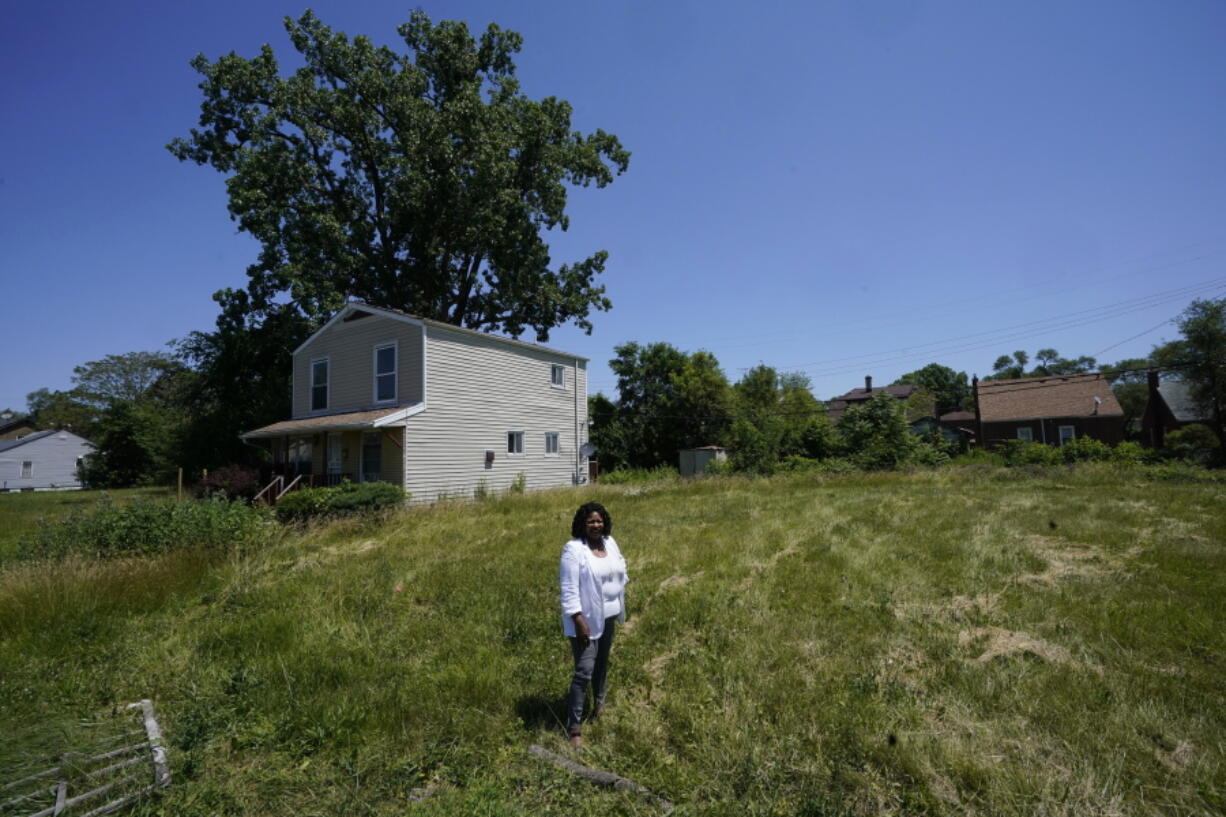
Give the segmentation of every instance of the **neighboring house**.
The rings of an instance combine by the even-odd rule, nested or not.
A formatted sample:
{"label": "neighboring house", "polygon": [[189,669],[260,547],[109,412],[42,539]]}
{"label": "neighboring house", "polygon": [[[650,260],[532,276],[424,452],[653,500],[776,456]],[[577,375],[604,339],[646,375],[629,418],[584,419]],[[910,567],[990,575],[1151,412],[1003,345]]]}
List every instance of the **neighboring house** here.
{"label": "neighboring house", "polygon": [[941,428],[947,439],[951,438],[974,445],[977,441],[977,433],[978,425],[975,413],[968,411],[954,411],[941,415],[938,419]]}
{"label": "neighboring house", "polygon": [[340,481],[384,481],[403,485],[414,503],[474,494],[478,490],[500,491],[522,481],[530,489],[576,484],[587,479],[587,359],[534,344],[496,336],[353,301],[293,352],[293,418],[244,433],[242,438],[269,446],[278,473],[308,475],[314,484],[334,484]]}
{"label": "neighboring house", "polygon": [[1148,375],[1149,395],[1142,419],[1142,440],[1147,446],[1159,448],[1164,446],[1165,434],[1193,423],[1211,423],[1207,413],[1193,399],[1189,384],[1177,381],[1160,382],[1157,371],[1150,371]]}
{"label": "neighboring house", "polygon": [[891,385],[874,389],[871,376],[865,376],[865,388],[856,388],[827,402],[826,409],[827,416],[832,424],[836,424],[848,408],[865,403],[876,394],[884,392],[900,400],[906,400],[919,390],[918,386],[910,384]]}
{"label": "neighboring house", "polygon": [[44,430],[21,437],[0,442],[0,491],[55,490],[81,489],[82,485],[78,472],[82,459],[94,449],[93,444],[71,432],[62,430]]}
{"label": "neighboring house", "polygon": [[978,409],[978,442],[986,448],[1008,439],[1022,439],[1054,445],[1061,445],[1079,436],[1086,436],[1111,444],[1122,442],[1124,431],[1123,411],[1104,376],[1097,373],[985,381],[973,380]]}
{"label": "neighboring house", "polygon": [[35,433],[36,429],[32,421],[27,417],[18,417],[10,416],[6,418],[0,418],[0,442],[8,440],[20,439],[33,433]]}

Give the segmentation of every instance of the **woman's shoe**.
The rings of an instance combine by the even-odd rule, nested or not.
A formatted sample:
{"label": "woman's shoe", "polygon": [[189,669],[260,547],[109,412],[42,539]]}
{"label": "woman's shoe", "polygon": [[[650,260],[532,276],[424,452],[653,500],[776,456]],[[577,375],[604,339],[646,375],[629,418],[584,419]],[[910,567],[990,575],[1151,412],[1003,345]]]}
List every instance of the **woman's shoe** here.
{"label": "woman's shoe", "polygon": [[601,719],[605,715],[606,709],[603,705],[597,708],[596,708],[591,717],[591,721],[597,721]]}
{"label": "woman's shoe", "polygon": [[582,738],[580,733],[576,731],[569,734],[569,743],[572,749],[581,749],[583,744]]}

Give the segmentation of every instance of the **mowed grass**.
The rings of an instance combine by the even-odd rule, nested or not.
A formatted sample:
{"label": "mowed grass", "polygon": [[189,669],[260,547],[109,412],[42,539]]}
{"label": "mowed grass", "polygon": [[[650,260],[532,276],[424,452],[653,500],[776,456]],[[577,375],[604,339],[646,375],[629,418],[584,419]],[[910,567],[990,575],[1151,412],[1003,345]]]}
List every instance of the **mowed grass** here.
{"label": "mowed grass", "polygon": [[186,552],[122,562],[11,566],[0,577],[0,734],[0,769],[24,770],[85,734],[82,724],[115,704],[152,696],[162,717],[175,783],[148,813],[286,815],[604,815],[657,813],[658,809],[630,794],[596,789],[525,754],[532,742],[565,753],[559,719],[571,665],[557,616],[556,564],[575,506],[592,497],[608,505],[631,570],[630,621],[615,643],[609,716],[587,730],[581,761],[629,777],[677,804],[673,814],[1210,815],[1226,810],[1226,483],[1092,467],[1029,472],[979,468],[901,474],[706,480],[677,485],[599,487],[451,504],[291,533],[266,550],[216,563]]}
{"label": "mowed grass", "polygon": [[172,497],[173,493],[170,489],[158,487],[102,491],[90,490],[68,491],[13,492],[0,494],[0,562],[13,552],[22,536],[34,532],[42,519],[53,521],[75,512],[88,512],[103,496],[119,503],[138,498],[159,499]]}

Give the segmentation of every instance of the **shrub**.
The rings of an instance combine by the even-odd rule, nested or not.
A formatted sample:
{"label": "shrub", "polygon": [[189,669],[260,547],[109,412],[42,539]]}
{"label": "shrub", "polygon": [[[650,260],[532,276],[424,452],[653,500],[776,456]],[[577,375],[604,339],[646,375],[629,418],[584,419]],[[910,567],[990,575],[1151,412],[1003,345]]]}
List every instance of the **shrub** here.
{"label": "shrub", "polygon": [[526,491],[527,478],[525,472],[519,472],[512,481],[508,489],[510,493],[517,494],[522,494]]}
{"label": "shrub", "polygon": [[403,504],[407,496],[399,485],[381,482],[359,483],[345,482],[337,486],[329,488],[307,488],[294,491],[281,498],[276,505],[276,518],[283,523],[302,522],[318,516],[339,516],[378,510]]}
{"label": "shrub", "polygon": [[1153,449],[1148,449],[1133,441],[1125,441],[1116,445],[1111,451],[1111,460],[1118,463],[1137,464],[1145,464],[1157,462],[1160,455]]}
{"label": "shrub", "polygon": [[256,469],[235,464],[221,467],[211,472],[196,485],[197,496],[204,497],[216,496],[226,499],[243,499],[250,502],[261,489],[259,473]]}
{"label": "shrub", "polygon": [[216,499],[181,502],[138,500],[120,506],[102,498],[91,512],[76,512],[57,522],[42,521],[35,533],[21,539],[17,551],[19,559],[60,558],[74,553],[101,558],[162,552],[181,547],[216,549],[222,551],[241,546],[262,543],[269,534],[268,512],[240,503]]}
{"label": "shrub", "polygon": [[1058,449],[1065,463],[1086,462],[1100,462],[1112,459],[1112,451],[1111,447],[1099,440],[1085,436],[1081,436],[1068,441]]}
{"label": "shrub", "polygon": [[[679,479],[679,471],[669,466],[662,465],[655,468],[627,468],[619,469],[600,475],[599,481],[603,484],[615,485],[624,484],[675,481]],[[708,468],[708,473],[712,469]]]}
{"label": "shrub", "polygon": [[1207,424],[1193,423],[1167,434],[1165,440],[1166,449],[1176,457],[1201,464],[1208,464],[1216,460],[1220,452],[1219,440]]}
{"label": "shrub", "polygon": [[995,450],[1002,456],[1007,466],[1040,465],[1038,466],[1058,465],[1064,461],[1058,449],[1049,446],[1038,442],[1015,439],[1003,441]]}

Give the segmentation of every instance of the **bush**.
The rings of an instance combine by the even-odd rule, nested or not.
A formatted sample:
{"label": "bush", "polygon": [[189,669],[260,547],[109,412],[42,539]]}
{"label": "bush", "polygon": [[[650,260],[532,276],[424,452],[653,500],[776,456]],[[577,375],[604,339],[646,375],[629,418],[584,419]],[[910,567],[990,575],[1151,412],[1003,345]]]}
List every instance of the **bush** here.
{"label": "bush", "polygon": [[1065,463],[1086,462],[1100,462],[1112,460],[1112,448],[1105,443],[1087,436],[1081,436],[1069,441],[1057,449]]}
{"label": "bush", "polygon": [[378,510],[403,504],[407,496],[401,487],[395,484],[380,482],[358,483],[345,482],[335,487],[327,488],[307,488],[294,491],[281,498],[276,505],[276,518],[283,523],[301,522],[318,516],[339,516]]}
{"label": "bush", "polygon": [[1128,464],[1145,464],[1154,463],[1160,461],[1160,455],[1156,450],[1146,448],[1138,443],[1131,441],[1127,441],[1117,444],[1111,451],[1111,461]]}
{"label": "bush", "polygon": [[1004,441],[994,450],[1003,457],[1006,465],[1012,467],[1027,465],[1047,466],[1060,464],[1064,461],[1058,449],[1038,442],[1016,439]]}
{"label": "bush", "polygon": [[619,469],[600,475],[599,483],[612,485],[675,481],[680,479],[678,469],[664,465],[653,468],[627,468]]}
{"label": "bush", "polygon": [[1194,423],[1167,434],[1165,438],[1166,450],[1176,457],[1204,465],[1214,462],[1220,453],[1219,441],[1211,429],[1206,424]]}
{"label": "bush", "polygon": [[211,472],[196,485],[196,495],[202,497],[218,497],[226,499],[243,499],[250,502],[261,489],[259,473],[256,469],[234,464],[221,467]]}
{"label": "bush", "polygon": [[104,497],[91,512],[77,512],[59,521],[42,521],[36,532],[21,539],[17,549],[18,558],[35,559],[44,558],[57,559],[74,553],[101,558],[158,553],[181,547],[214,549],[222,551],[241,546],[262,543],[269,534],[269,513],[242,503],[219,500],[196,500],[187,502],[138,500],[119,506]]}

